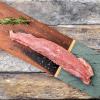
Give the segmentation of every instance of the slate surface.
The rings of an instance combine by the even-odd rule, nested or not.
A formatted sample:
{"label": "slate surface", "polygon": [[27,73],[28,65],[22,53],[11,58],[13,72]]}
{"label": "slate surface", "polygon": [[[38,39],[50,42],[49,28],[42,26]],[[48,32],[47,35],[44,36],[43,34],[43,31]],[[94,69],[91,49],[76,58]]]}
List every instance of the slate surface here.
{"label": "slate surface", "polygon": [[10,0],[10,1],[8,0],[4,0],[2,1],[9,1],[9,4],[14,7],[22,11],[23,11],[29,15],[50,25],[72,24],[99,24],[100,22],[100,1],[98,0]]}

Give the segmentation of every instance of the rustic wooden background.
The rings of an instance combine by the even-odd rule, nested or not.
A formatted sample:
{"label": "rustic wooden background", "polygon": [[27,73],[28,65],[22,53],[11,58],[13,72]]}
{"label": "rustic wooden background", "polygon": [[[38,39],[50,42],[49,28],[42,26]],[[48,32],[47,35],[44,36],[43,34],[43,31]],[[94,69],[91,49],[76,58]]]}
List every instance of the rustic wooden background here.
{"label": "rustic wooden background", "polygon": [[[98,0],[48,0],[37,0],[39,1],[33,0],[0,0],[5,2],[19,10],[53,27],[59,31],[63,34],[69,35],[69,36],[81,41],[89,47],[96,50],[98,52],[100,52],[100,5],[100,1]],[[73,98],[91,98],[91,97],[84,93],[62,82],[61,81],[54,78],[46,75],[40,70],[29,64],[1,50],[0,53],[0,99],[4,99],[27,98],[39,98],[45,99],[47,98],[52,99]]]}

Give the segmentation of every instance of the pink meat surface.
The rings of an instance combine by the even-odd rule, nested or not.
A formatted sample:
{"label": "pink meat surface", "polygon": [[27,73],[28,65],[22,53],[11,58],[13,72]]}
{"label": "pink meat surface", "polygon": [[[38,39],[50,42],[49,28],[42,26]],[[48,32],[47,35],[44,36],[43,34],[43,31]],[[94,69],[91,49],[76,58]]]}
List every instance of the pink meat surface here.
{"label": "pink meat surface", "polygon": [[84,82],[82,83],[89,85],[91,80],[90,79],[94,74],[92,69],[90,65],[82,58],[77,58],[72,54],[62,47],[57,44],[53,42],[42,38],[38,38],[30,34],[23,33],[19,32],[15,33],[12,31],[10,31],[10,38],[15,41],[16,41],[21,44],[27,46],[38,53],[39,53],[48,58],[52,61],[58,65],[59,65],[66,71],[75,76],[79,78]]}

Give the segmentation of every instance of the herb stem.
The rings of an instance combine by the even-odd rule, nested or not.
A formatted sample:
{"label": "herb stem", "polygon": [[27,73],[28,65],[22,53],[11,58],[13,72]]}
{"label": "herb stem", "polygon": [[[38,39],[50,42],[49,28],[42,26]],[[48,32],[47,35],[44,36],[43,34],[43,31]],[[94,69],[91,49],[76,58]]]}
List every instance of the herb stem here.
{"label": "herb stem", "polygon": [[25,18],[21,16],[22,17],[17,18],[9,17],[3,18],[5,19],[0,19],[0,24],[4,25],[11,24],[13,25],[18,24],[29,24],[31,22]]}

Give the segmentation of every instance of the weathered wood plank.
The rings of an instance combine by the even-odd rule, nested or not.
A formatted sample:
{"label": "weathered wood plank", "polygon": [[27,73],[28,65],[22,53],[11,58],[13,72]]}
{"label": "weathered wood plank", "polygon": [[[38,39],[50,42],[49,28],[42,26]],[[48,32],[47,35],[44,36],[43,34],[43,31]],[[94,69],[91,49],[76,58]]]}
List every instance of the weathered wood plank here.
{"label": "weathered wood plank", "polygon": [[53,77],[47,76],[43,74],[32,73],[28,74],[30,73],[18,73],[20,74],[11,73],[13,74],[9,73],[0,73],[0,99],[16,99],[33,98],[50,99],[56,99],[73,98],[89,98],[91,97],[84,93],[83,93],[76,89],[75,89],[68,85],[64,83],[59,80],[58,80]]}
{"label": "weathered wood plank", "polygon": [[100,51],[100,25],[59,25],[54,27],[63,34],[67,35],[73,38],[82,42],[84,42],[82,43],[89,47],[98,51]]}

